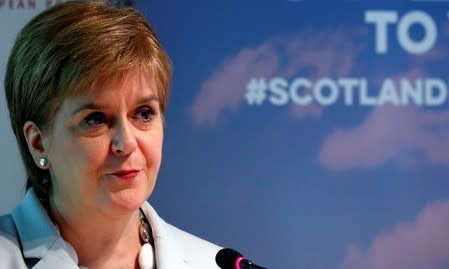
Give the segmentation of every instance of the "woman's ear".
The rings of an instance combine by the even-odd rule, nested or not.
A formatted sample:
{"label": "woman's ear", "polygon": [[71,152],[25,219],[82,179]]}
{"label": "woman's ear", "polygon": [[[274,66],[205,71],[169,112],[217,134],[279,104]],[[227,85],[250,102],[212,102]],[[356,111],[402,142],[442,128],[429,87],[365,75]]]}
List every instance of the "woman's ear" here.
{"label": "woman's ear", "polygon": [[49,163],[46,150],[43,145],[43,138],[42,133],[38,126],[32,121],[26,121],[23,127],[23,132],[30,152],[36,165],[37,166],[42,169],[49,169]]}

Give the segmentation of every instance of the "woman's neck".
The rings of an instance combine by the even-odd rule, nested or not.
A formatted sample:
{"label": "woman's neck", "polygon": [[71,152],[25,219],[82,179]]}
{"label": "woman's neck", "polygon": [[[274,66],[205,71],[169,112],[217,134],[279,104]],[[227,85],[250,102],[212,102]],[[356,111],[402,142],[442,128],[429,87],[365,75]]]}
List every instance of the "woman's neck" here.
{"label": "woman's neck", "polygon": [[[88,267],[90,269],[111,268],[139,268],[137,260],[139,251],[141,247],[139,232],[139,211],[132,212],[116,216],[110,216],[96,212],[75,212],[68,210],[60,211],[55,207],[51,206],[50,215],[53,220],[58,226],[62,236],[76,251],[80,265]],[[59,213],[64,212],[65,214]]]}

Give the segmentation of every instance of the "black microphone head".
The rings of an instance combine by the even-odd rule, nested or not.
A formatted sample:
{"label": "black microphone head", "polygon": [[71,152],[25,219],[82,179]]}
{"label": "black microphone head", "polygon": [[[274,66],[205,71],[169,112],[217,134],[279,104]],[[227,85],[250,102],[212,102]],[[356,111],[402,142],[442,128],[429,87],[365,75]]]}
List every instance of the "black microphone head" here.
{"label": "black microphone head", "polygon": [[235,263],[238,258],[243,257],[243,255],[236,251],[232,249],[228,248],[224,248],[219,251],[216,255],[215,259],[218,266],[223,269],[236,269]]}

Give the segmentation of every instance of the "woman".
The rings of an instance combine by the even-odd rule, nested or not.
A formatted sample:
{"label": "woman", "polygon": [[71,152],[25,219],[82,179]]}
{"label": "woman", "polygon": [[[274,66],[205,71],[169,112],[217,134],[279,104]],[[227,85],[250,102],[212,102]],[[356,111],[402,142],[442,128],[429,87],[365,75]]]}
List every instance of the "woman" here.
{"label": "woman", "polygon": [[0,260],[3,268],[113,268],[204,269],[217,268],[214,259],[219,247],[180,230],[164,222],[146,201],[153,190],[161,160],[163,133],[163,117],[166,109],[171,70],[170,62],[151,28],[142,15],[130,8],[123,9],[98,1],[70,1],[47,10],[30,21],[19,34],[9,59],[5,81],[5,90],[12,125],[28,175],[27,192],[23,200],[11,214],[0,217]]}

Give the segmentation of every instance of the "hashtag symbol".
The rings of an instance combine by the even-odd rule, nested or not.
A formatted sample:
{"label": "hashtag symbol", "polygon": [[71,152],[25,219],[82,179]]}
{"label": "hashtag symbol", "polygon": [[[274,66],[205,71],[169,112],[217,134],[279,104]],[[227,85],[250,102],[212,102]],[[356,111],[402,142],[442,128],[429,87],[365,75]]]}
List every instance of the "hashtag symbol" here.
{"label": "hashtag symbol", "polygon": [[267,96],[266,95],[267,83],[266,85],[265,79],[261,78],[252,78],[248,83],[246,87],[247,91],[245,97],[247,101],[248,105],[260,105],[263,103]]}

